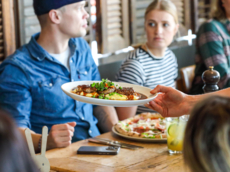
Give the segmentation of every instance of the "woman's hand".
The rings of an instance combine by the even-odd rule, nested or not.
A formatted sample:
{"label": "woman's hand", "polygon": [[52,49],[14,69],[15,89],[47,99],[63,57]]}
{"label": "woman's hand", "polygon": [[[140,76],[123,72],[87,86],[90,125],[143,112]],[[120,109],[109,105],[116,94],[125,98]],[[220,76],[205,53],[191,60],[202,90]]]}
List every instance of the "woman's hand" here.
{"label": "woman's hand", "polygon": [[183,93],[177,90],[170,87],[169,87],[158,85],[155,89],[151,90],[152,95],[153,94],[160,93],[156,98],[147,104],[145,106],[158,112],[163,116],[166,117],[177,117],[182,115],[189,114],[190,111],[193,106],[197,100],[198,96],[190,96]]}

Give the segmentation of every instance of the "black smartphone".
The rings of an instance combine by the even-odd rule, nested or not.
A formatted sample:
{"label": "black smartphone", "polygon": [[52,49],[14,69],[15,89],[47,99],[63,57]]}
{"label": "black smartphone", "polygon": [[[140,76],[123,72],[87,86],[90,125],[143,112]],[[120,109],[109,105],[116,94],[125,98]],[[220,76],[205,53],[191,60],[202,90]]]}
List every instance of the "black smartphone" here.
{"label": "black smartphone", "polygon": [[82,146],[77,150],[77,154],[87,154],[102,155],[117,155],[119,153],[120,149],[120,147],[110,146]]}

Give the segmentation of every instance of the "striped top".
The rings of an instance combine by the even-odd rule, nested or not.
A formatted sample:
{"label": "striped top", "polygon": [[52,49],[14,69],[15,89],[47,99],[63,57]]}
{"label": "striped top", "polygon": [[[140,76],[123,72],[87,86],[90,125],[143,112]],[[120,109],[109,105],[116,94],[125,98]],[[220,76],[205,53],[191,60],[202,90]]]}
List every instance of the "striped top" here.
{"label": "striped top", "polygon": [[[175,88],[175,81],[178,75],[178,67],[176,58],[172,51],[168,49],[165,52],[164,57],[160,58],[157,58],[151,55],[147,52],[141,47],[139,47],[130,53],[121,66],[120,70],[119,71],[116,76],[116,80],[119,82],[124,82],[132,84],[140,85],[146,87],[148,87],[152,89],[159,85],[169,86]],[[137,114],[144,112],[153,112],[153,111],[143,106],[139,106],[137,110]]]}
{"label": "striped top", "polygon": [[192,87],[190,91],[191,94],[202,94],[203,92],[202,88],[204,84],[201,77],[203,72],[209,68],[209,66],[214,66],[214,70],[217,70],[220,74],[220,80],[218,84],[220,89],[230,87],[230,21],[226,20],[220,21],[212,19],[201,25],[197,34],[196,52],[195,63],[196,63],[195,76]]}

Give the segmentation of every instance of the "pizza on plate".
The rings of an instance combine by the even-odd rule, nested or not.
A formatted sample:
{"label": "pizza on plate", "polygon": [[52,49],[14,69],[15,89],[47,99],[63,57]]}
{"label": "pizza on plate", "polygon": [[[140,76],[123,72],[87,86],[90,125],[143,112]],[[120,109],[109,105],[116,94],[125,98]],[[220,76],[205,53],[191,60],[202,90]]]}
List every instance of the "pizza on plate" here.
{"label": "pizza on plate", "polygon": [[166,131],[166,126],[165,119],[158,113],[143,113],[127,119],[126,120],[120,121],[114,126],[115,130],[119,133],[126,136],[143,138],[158,139],[163,139],[167,138]]}

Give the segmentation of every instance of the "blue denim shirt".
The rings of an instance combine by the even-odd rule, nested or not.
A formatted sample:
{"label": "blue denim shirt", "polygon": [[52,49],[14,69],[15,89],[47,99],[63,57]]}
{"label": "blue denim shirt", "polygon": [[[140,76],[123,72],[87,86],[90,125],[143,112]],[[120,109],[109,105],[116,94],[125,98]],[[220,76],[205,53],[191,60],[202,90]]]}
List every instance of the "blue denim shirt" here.
{"label": "blue denim shirt", "polygon": [[65,123],[75,121],[77,124],[75,128],[75,132],[73,137],[73,141],[84,139],[96,136],[100,134],[96,125],[98,120],[93,115],[93,105],[73,100],[60,89],[62,84],[73,81],[92,80],[100,80],[100,75],[92,57],[90,49],[85,40],[81,38],[73,38],[69,40],[69,46],[71,50],[71,56],[69,60],[70,71],[63,65],[40,46],[36,41],[39,35],[40,34],[34,34],[29,43],[23,46],[5,60],[3,62],[0,66],[0,107],[8,111],[12,115],[19,127],[24,127],[29,128],[37,133],[41,133],[43,125],[46,125],[50,129],[52,125]]}

